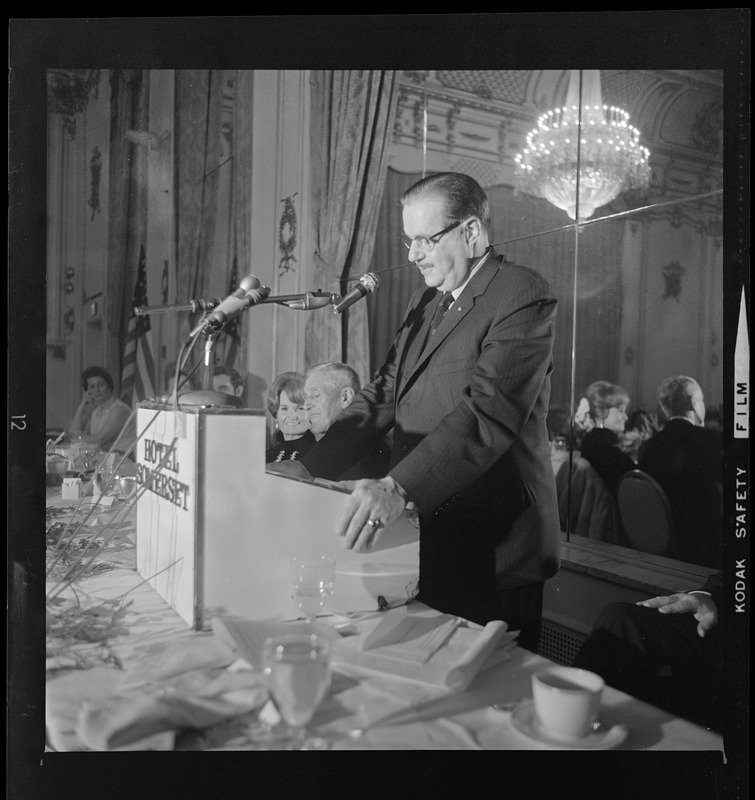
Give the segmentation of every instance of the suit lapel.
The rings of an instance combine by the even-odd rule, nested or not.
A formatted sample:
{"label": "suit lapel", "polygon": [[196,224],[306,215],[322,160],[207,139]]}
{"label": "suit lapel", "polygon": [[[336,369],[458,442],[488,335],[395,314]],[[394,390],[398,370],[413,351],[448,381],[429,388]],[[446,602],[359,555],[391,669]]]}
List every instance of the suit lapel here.
{"label": "suit lapel", "polygon": [[427,336],[437,302],[438,296],[437,290],[428,288],[423,293],[418,303],[409,313],[405,322],[406,334],[404,342],[399,351],[399,364],[398,368],[401,380],[397,390],[397,394],[401,391],[407,377],[413,370],[417,360],[422,351],[423,344]]}
{"label": "suit lapel", "polygon": [[445,315],[435,333],[422,348],[422,344],[425,340],[437,302],[430,301],[425,307],[424,318],[420,329],[412,342],[408,344],[402,372],[403,378],[400,385],[398,395],[402,394],[426,364],[431,356],[473,308],[477,298],[484,293],[487,287],[500,268],[502,258],[494,253],[473,277],[460,296]]}

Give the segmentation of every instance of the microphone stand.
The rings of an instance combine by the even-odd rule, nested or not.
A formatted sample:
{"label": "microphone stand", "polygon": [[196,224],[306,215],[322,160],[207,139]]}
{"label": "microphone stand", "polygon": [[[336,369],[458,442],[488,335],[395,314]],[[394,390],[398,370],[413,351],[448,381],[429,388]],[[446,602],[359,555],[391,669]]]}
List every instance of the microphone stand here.
{"label": "microphone stand", "polygon": [[178,311],[189,311],[193,313],[200,311],[208,311],[212,310],[219,305],[221,301],[219,298],[209,300],[199,299],[194,299],[185,304],[157,306],[140,306],[134,307],[133,311],[136,316],[143,316],[151,314]]}
{"label": "microphone stand", "polygon": [[[190,391],[178,396],[177,401],[180,407],[225,407],[244,408],[242,400],[234,395],[216,391],[212,387],[212,363],[211,352],[215,342],[225,327],[225,324],[216,329],[209,324],[199,331],[205,336],[205,352],[203,370],[203,389]],[[269,296],[259,301],[255,305],[276,303],[295,310],[312,310],[330,305],[333,311],[342,298],[338,295],[319,291],[300,294]],[[206,312],[212,310],[220,304],[220,298],[210,300],[192,300],[186,304],[159,306],[143,306],[134,308],[134,314],[138,316],[175,311],[188,311],[195,313],[200,310]]]}
{"label": "microphone stand", "polygon": [[244,408],[243,401],[237,396],[222,392],[213,389],[212,349],[220,334],[225,326],[216,331],[207,329],[203,332],[205,337],[205,349],[203,371],[203,389],[186,392],[178,397],[178,405],[184,407],[223,407]]}
{"label": "microphone stand", "polygon": [[297,294],[274,296],[270,296],[258,302],[256,305],[267,304],[273,303],[282,305],[295,310],[312,310],[330,305],[335,306],[335,304],[341,300],[341,296],[319,291],[317,292],[309,292],[302,294]]}

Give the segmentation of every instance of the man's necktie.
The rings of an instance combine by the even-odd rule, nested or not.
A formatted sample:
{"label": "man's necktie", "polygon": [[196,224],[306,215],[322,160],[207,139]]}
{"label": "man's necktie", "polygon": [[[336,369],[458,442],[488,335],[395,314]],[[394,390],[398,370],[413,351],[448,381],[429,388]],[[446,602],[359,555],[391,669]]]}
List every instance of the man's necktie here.
{"label": "man's necktie", "polygon": [[433,336],[441,322],[445,314],[453,303],[453,296],[451,292],[444,292],[435,310],[430,329],[430,336]]}

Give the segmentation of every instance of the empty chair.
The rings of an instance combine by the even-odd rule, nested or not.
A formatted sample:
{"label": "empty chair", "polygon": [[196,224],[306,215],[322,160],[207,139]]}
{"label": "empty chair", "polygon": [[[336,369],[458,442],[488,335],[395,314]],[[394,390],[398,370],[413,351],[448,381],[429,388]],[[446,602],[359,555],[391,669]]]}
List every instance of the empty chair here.
{"label": "empty chair", "polygon": [[556,482],[559,513],[562,530],[569,530],[572,534],[613,544],[627,544],[621,537],[621,527],[614,499],[597,472],[587,460],[575,454],[570,468],[569,460],[562,464],[556,475]]}
{"label": "empty chair", "polygon": [[652,554],[678,558],[671,507],[663,490],[657,481],[648,474],[640,470],[632,470],[622,476],[619,482],[617,495],[620,519],[630,546],[634,549]]}

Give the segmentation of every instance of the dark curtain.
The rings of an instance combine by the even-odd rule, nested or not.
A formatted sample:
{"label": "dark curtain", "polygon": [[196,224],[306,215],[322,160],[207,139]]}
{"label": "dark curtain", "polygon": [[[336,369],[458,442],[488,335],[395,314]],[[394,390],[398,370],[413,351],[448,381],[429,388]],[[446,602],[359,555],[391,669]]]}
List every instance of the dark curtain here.
{"label": "dark curtain", "polygon": [[[202,70],[177,70],[175,88],[176,253],[176,298],[179,303],[209,296],[212,272],[216,229],[217,197],[219,179],[218,168],[222,153],[221,139],[222,117],[222,71]],[[180,341],[186,341],[192,321],[184,314],[179,333]],[[202,352],[193,353],[192,363],[202,359]]]}
{"label": "dark curtain", "polygon": [[387,354],[395,334],[403,318],[408,301],[414,291],[424,285],[421,274],[407,259],[408,252],[399,238],[403,231],[400,197],[403,192],[423,177],[418,173],[404,174],[388,168],[385,189],[381,206],[373,257],[369,270],[375,272],[391,269],[379,275],[381,282],[379,290],[366,298],[369,316],[370,376],[380,367]]}
{"label": "dark curtain", "polygon": [[111,97],[112,121],[110,133],[109,217],[108,242],[107,298],[120,298],[120,303],[109,303],[107,318],[108,332],[107,366],[115,380],[119,381],[122,370],[122,360],[127,323],[130,316],[138,265],[140,248],[145,245],[147,204],[146,191],[146,158],[143,150],[126,139],[126,130],[141,130],[146,128],[148,87],[144,72],[140,70],[115,70],[111,77]]}
{"label": "dark curtain", "polygon": [[[396,74],[391,71],[354,70],[350,71],[320,71],[312,71],[312,188],[316,250],[314,254],[314,283],[320,289],[344,295],[367,270],[371,260],[396,109]],[[307,367],[326,361],[344,361],[354,368],[364,383],[369,374],[367,307],[363,302],[354,305],[342,315],[312,314],[307,321],[305,363]]]}

